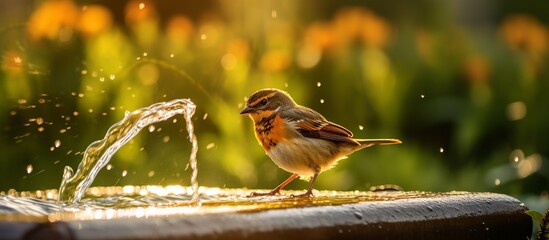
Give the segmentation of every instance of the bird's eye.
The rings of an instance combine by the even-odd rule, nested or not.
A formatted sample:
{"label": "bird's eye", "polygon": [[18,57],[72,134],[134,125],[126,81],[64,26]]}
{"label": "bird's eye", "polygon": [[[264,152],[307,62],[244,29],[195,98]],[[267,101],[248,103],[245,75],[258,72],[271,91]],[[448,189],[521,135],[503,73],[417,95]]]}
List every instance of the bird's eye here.
{"label": "bird's eye", "polygon": [[262,99],[260,103],[262,106],[266,105],[268,101],[267,99]]}

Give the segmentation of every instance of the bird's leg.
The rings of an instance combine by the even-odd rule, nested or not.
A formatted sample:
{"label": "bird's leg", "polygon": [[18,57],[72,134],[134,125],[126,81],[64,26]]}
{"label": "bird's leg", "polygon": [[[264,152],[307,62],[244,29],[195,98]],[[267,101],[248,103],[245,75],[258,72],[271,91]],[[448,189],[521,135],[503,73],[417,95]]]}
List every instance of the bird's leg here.
{"label": "bird's leg", "polygon": [[319,174],[319,171],[315,171],[315,172],[312,178],[310,185],[308,189],[304,194],[294,195],[292,193],[291,197],[295,197],[299,198],[304,197],[312,197],[313,195],[313,187],[316,179]]}
{"label": "bird's leg", "polygon": [[293,174],[287,179],[275,188],[269,192],[263,193],[253,192],[249,195],[253,197],[256,196],[265,196],[270,195],[270,196],[274,195],[279,194],[281,189],[283,188],[292,181],[300,175],[297,174]]}

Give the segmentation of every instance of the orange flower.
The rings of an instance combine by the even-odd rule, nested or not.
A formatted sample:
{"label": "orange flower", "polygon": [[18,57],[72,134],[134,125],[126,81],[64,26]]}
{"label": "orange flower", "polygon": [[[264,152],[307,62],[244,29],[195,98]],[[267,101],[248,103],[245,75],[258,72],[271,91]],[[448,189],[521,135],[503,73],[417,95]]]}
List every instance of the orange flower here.
{"label": "orange flower", "polygon": [[152,1],[141,1],[135,0],[127,3],[125,10],[125,19],[128,24],[134,24],[138,23],[152,19],[155,19],[157,14],[155,6]]}
{"label": "orange flower", "polygon": [[245,40],[241,39],[234,39],[227,44],[227,52],[233,54],[238,57],[241,58],[248,58],[248,57],[250,53],[250,49],[248,44]]}
{"label": "orange flower", "polygon": [[337,13],[333,21],[334,31],[333,33],[337,39],[337,43],[346,43],[353,40],[358,39],[362,40],[366,44],[375,47],[382,47],[387,43],[390,38],[390,25],[383,19],[367,9],[359,7],[353,7],[351,8],[344,8]]}
{"label": "orange flower", "polygon": [[314,23],[313,25],[309,26],[306,30],[304,34],[304,44],[308,46],[323,50],[332,47],[334,43],[334,36],[331,26],[325,23]]}
{"label": "orange flower", "polygon": [[111,27],[112,23],[112,17],[110,11],[104,7],[99,5],[91,5],[84,8],[80,17],[79,26],[79,30],[84,34],[88,36],[94,36]]}
{"label": "orange flower", "polygon": [[433,50],[434,38],[431,33],[425,30],[418,30],[415,34],[415,44],[418,55],[425,60],[430,60],[433,54]]}
{"label": "orange flower", "polygon": [[336,36],[339,43],[345,43],[359,37],[363,27],[363,20],[366,10],[362,8],[358,7],[352,7],[350,8],[344,8],[338,11],[333,21],[334,31],[334,35]]}
{"label": "orange flower", "polygon": [[278,50],[274,50],[268,52],[263,55],[260,61],[260,68],[266,71],[273,72],[281,71],[286,69],[290,66],[291,62],[291,58],[289,53],[286,51]]}
{"label": "orange flower", "polygon": [[500,32],[505,41],[514,49],[524,51],[531,54],[540,55],[544,53],[547,49],[547,44],[549,40],[547,31],[545,26],[536,19],[528,15],[519,14],[517,15],[512,15],[505,18],[500,28]]}
{"label": "orange flower", "polygon": [[372,12],[366,11],[363,15],[363,26],[361,29],[360,36],[363,41],[368,45],[375,47],[384,47],[389,40],[391,35],[391,31],[390,26],[385,20],[379,17]]}
{"label": "orange flower", "polygon": [[186,41],[191,38],[194,32],[194,28],[193,24],[187,17],[183,16],[173,16],[169,21],[166,28],[167,36],[172,40],[176,40],[180,41],[181,40]]}
{"label": "orange flower", "polygon": [[482,83],[487,82],[490,74],[490,67],[488,62],[484,57],[478,56],[472,56],[467,58],[465,62],[464,69],[465,74],[471,82],[476,83]]}
{"label": "orange flower", "polygon": [[63,38],[63,30],[71,31],[76,25],[78,21],[78,10],[76,5],[72,1],[66,0],[54,0],[43,2],[32,14],[28,22],[28,31],[31,38],[37,40],[37,39],[46,38],[53,40]]}

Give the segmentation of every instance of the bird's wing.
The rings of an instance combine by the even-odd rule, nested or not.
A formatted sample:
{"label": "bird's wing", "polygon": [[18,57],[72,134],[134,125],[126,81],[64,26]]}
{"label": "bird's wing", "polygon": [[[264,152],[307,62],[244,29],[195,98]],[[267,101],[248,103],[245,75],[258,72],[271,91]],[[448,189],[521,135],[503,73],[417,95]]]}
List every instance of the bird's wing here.
{"label": "bird's wing", "polygon": [[351,137],[353,136],[351,131],[335,123],[328,121],[319,113],[309,108],[300,106],[299,108],[290,109],[281,113],[281,117],[294,123],[299,133],[305,137],[311,138],[315,138],[348,143],[359,145],[361,145]]}

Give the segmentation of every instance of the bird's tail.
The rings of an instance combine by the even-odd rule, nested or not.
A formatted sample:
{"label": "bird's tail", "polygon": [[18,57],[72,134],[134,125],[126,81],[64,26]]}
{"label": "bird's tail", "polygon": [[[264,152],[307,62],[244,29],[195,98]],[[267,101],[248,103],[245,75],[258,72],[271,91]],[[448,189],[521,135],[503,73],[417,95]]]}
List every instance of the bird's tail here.
{"label": "bird's tail", "polygon": [[402,143],[401,140],[397,139],[355,139],[359,144],[360,142],[360,149],[376,145],[383,145],[400,144]]}

